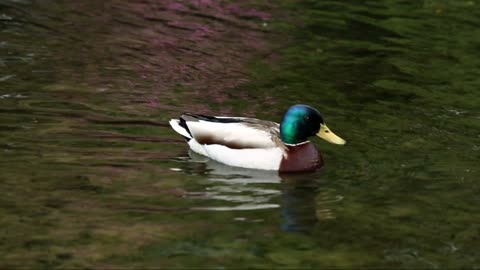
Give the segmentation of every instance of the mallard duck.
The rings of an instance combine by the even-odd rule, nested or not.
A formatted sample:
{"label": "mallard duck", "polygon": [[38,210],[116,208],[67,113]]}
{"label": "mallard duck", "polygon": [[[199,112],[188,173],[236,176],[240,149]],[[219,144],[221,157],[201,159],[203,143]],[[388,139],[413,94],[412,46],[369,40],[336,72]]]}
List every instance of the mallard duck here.
{"label": "mallard duck", "polygon": [[178,119],[171,119],[169,123],[174,130],[185,138],[192,151],[210,158],[218,162],[233,166],[253,169],[274,170],[281,172],[298,172],[315,170],[323,165],[322,157],[308,138],[315,135],[331,143],[343,145],[346,141],[334,134],[326,125],[319,111],[307,105],[294,105],[289,108],[282,118],[281,124],[252,118],[236,117],[211,116],[189,113],[185,113]]}

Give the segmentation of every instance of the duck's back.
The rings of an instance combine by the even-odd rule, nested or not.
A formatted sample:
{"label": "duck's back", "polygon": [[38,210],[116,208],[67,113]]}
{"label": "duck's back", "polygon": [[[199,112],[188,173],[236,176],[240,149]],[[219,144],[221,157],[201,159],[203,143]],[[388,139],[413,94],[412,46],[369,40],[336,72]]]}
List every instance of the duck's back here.
{"label": "duck's back", "polygon": [[177,127],[181,127],[187,135],[186,138],[189,139],[194,138],[200,145],[215,145],[213,144],[223,145],[232,149],[272,148],[277,146],[274,137],[278,137],[278,124],[273,122],[263,121],[257,119],[236,117],[219,117],[191,114],[183,114],[178,121],[170,122],[173,128],[177,122]]}

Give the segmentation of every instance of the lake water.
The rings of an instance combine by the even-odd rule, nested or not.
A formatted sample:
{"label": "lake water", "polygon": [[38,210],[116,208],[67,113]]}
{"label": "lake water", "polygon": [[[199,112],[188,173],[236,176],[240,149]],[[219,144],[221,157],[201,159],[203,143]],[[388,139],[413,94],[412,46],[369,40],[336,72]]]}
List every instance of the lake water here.
{"label": "lake water", "polygon": [[[239,2],[204,0],[178,1],[65,1],[3,0],[0,4],[0,264],[1,268],[278,268],[480,268],[480,91],[480,1],[425,0],[421,1],[334,1],[296,0]],[[255,117],[279,122],[288,105],[306,103],[319,109],[331,129],[348,143],[339,147],[313,138],[327,165],[316,173],[287,175],[229,167],[188,152],[187,146],[166,122],[185,111]]]}

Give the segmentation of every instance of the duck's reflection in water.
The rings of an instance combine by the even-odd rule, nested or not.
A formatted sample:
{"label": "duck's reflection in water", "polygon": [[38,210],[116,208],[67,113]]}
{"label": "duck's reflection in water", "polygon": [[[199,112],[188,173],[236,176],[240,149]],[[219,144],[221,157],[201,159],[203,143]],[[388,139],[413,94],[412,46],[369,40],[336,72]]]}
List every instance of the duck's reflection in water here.
{"label": "duck's reflection in water", "polygon": [[196,174],[203,174],[207,176],[207,184],[204,190],[186,193],[189,198],[214,201],[215,206],[199,206],[192,209],[196,210],[217,211],[239,211],[280,208],[282,219],[281,229],[286,231],[307,232],[311,230],[319,220],[334,218],[334,215],[330,208],[332,203],[340,200],[341,196],[336,196],[334,190],[329,190],[322,188],[318,180],[320,173],[306,174],[285,174],[280,175],[275,171],[253,170],[228,166],[194,153],[190,151],[185,165],[194,164],[195,169],[189,168],[183,168],[186,172],[190,171]]}
{"label": "duck's reflection in water", "polygon": [[343,197],[335,194],[335,190],[324,187],[319,183],[320,173],[311,173],[309,174],[289,174],[281,175],[282,181],[282,199],[281,212],[283,221],[281,226],[283,230],[287,231],[308,232],[313,229],[316,223],[320,221],[335,218],[332,208],[336,202],[340,201]]}
{"label": "duck's reflection in water", "polygon": [[317,185],[315,181],[309,181],[304,178],[308,175],[300,175],[300,177],[292,175],[282,175],[284,180],[282,183],[282,203],[281,212],[283,221],[281,226],[284,231],[309,231],[317,223],[315,198],[317,193]]}

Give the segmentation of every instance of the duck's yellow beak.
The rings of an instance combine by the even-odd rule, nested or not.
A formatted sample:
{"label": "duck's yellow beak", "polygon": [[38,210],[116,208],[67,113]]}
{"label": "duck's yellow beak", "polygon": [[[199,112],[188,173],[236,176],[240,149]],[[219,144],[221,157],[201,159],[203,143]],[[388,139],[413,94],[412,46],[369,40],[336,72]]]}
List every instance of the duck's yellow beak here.
{"label": "duck's yellow beak", "polygon": [[339,137],[332,132],[325,124],[322,124],[321,123],[319,132],[316,135],[321,138],[331,143],[336,144],[343,145],[347,142],[345,140]]}

